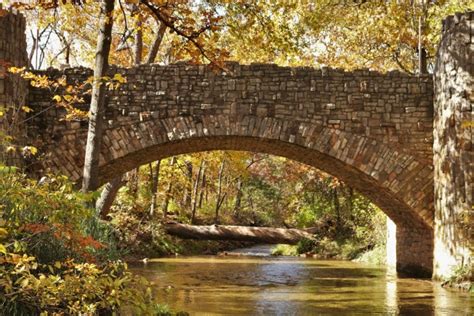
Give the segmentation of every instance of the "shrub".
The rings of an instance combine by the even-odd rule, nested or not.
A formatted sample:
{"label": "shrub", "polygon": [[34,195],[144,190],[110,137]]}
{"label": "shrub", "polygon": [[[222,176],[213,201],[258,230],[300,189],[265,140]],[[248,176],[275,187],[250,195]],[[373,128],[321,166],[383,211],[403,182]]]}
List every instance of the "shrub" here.
{"label": "shrub", "polygon": [[35,315],[62,314],[85,315],[107,315],[118,312],[125,307],[135,314],[144,315],[157,315],[156,311],[162,308],[153,302],[151,292],[147,282],[127,271],[126,264],[119,262],[113,262],[100,266],[94,264],[84,263],[79,264],[71,260],[63,262],[58,261],[52,265],[39,264],[34,258],[26,255],[8,254],[0,257],[1,262],[0,271],[0,310],[9,315]]}
{"label": "shrub", "polygon": [[381,265],[386,264],[386,248],[384,244],[380,245],[378,245],[372,249],[358,254],[354,261],[359,262],[371,263],[372,264]]}
{"label": "shrub", "polygon": [[316,245],[316,242],[317,241],[305,238],[301,240],[300,240],[297,245],[296,248],[298,253],[300,254],[310,252],[313,250]]}
{"label": "shrub", "polygon": [[125,264],[119,261],[107,261],[115,253],[113,239],[113,229],[109,225],[98,220],[93,209],[87,207],[94,194],[84,194],[74,190],[72,183],[64,177],[51,177],[37,182],[28,178],[14,169],[0,165],[0,310],[2,315],[106,315],[117,314],[124,308],[136,315],[168,315],[163,307],[153,302],[151,291],[146,281],[128,272]]}
{"label": "shrub", "polygon": [[442,283],[443,287],[449,287],[467,291],[474,292],[474,288],[473,283],[474,276],[472,264],[466,264],[468,265],[459,266],[455,268],[450,277],[449,277]]}
{"label": "shrub", "polygon": [[271,254],[274,256],[298,256],[299,252],[298,254],[297,246],[293,245],[282,244],[278,244],[277,246],[273,248]]}

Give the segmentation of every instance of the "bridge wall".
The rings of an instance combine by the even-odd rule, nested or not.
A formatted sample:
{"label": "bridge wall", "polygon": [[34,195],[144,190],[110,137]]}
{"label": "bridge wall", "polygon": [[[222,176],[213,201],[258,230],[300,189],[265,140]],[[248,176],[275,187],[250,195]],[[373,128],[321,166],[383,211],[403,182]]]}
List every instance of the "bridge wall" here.
{"label": "bridge wall", "polygon": [[472,264],[472,255],[474,247],[474,203],[473,199],[474,181],[474,149],[473,144],[474,112],[473,104],[474,100],[474,11],[463,15],[459,14],[447,18],[443,24],[443,37],[439,47],[435,73],[435,98],[434,137],[435,197],[436,208],[435,217],[435,265],[434,269],[435,277],[445,277],[450,275],[455,268]]}
{"label": "bridge wall", "polygon": [[[152,120],[184,117],[229,115],[238,120],[247,117],[288,119],[329,128],[379,141],[428,163],[432,162],[433,85],[431,76],[414,77],[396,71],[385,74],[367,70],[348,72],[336,69],[292,68],[266,64],[241,65],[228,63],[228,74],[217,73],[204,66],[180,64],[167,66],[147,65],[129,69],[111,68],[110,73],[121,73],[129,81],[116,90],[108,92],[106,117],[108,129],[136,124]],[[58,119],[64,116],[64,110],[57,108],[37,118],[34,125],[47,127],[38,131],[48,139],[62,135],[75,133],[85,128],[85,124],[70,123],[58,124]],[[85,81],[93,73],[87,68],[75,68],[62,71],[53,70],[44,73],[53,77],[67,76],[69,83]],[[51,94],[34,88],[30,90],[29,104],[40,110],[51,105]]]}

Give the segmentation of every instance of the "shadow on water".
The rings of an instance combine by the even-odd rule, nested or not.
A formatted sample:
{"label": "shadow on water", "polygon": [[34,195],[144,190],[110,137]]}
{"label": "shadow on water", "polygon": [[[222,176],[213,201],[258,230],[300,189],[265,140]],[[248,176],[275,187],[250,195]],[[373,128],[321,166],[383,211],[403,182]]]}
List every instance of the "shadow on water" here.
{"label": "shadow on water", "polygon": [[154,291],[159,300],[174,309],[187,311],[192,315],[298,315],[354,315],[369,314],[392,315],[471,315],[474,310],[474,300],[467,294],[452,293],[443,289],[437,284],[426,280],[400,279],[387,269],[365,264],[341,261],[323,261],[301,258],[251,257],[223,257],[209,256],[207,257],[191,257],[165,258],[153,260],[146,265],[134,265],[132,269],[155,283]]}

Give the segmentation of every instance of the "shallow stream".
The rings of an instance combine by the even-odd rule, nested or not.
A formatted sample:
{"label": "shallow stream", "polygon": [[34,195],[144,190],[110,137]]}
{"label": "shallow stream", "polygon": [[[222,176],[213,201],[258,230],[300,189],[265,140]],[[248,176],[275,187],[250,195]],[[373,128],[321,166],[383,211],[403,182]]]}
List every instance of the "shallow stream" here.
{"label": "shallow stream", "polygon": [[442,288],[439,284],[428,280],[406,279],[397,278],[394,271],[379,266],[343,261],[325,261],[306,258],[280,257],[266,257],[262,255],[269,252],[269,247],[261,246],[254,249],[239,250],[245,254],[257,253],[261,256],[239,256],[234,253],[227,256],[182,257],[153,259],[146,264],[134,266],[133,270],[156,283],[155,290],[159,301],[167,304],[174,310],[182,310],[194,315],[363,315],[369,314],[390,315],[474,315],[474,297],[467,293],[451,292]]}

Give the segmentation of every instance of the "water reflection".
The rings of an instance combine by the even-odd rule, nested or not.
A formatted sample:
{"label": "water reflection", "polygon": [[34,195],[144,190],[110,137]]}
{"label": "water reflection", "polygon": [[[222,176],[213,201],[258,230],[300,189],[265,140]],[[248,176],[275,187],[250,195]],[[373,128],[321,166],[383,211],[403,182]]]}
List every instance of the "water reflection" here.
{"label": "water reflection", "polygon": [[474,310],[474,300],[467,294],[452,293],[427,280],[397,279],[393,271],[388,271],[383,268],[357,263],[338,261],[323,261],[299,258],[288,258],[214,257],[169,258],[154,260],[145,266],[132,267],[136,273],[140,273],[156,283],[155,292],[160,301],[168,304],[172,309],[189,311],[191,315],[243,315],[309,315],[322,314],[345,315],[361,314],[404,315],[471,315]]}
{"label": "water reflection", "polygon": [[397,281],[396,272],[394,267],[390,267],[387,269],[386,280],[386,293],[385,291],[386,305],[387,311],[391,313],[396,313],[398,309],[397,283]]}

